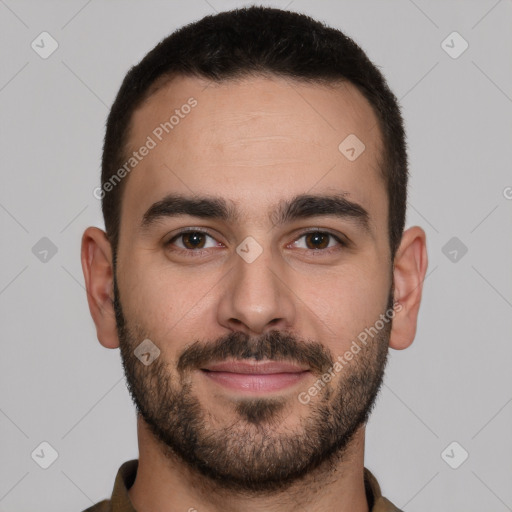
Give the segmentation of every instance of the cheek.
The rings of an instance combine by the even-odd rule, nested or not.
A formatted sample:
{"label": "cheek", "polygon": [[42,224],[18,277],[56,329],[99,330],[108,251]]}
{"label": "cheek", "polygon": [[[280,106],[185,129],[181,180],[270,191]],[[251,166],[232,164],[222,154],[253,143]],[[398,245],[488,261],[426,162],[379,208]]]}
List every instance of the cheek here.
{"label": "cheek", "polygon": [[123,310],[130,327],[138,333],[142,332],[147,336],[157,338],[163,330],[172,326],[175,314],[176,294],[176,289],[160,278],[158,274],[151,270],[150,265],[139,265],[134,259],[119,270],[118,277]]}
{"label": "cheek", "polygon": [[305,306],[305,313],[310,317],[310,321],[317,323],[319,331],[319,339],[327,340],[332,339],[334,344],[338,347],[350,342],[360,331],[374,323],[385,310],[388,299],[390,283],[385,270],[375,265],[369,266],[357,264],[345,266],[322,277],[317,275],[294,285],[294,289],[299,289],[297,295],[302,298]]}
{"label": "cheek", "polygon": [[201,329],[205,323],[205,315],[215,304],[215,294],[207,291],[214,289],[214,285],[223,275],[214,270],[208,273],[184,272],[170,268],[168,264],[163,266],[152,263],[136,264],[135,259],[126,266],[122,275],[123,287],[121,291],[123,310],[129,324],[132,328],[136,326],[138,332],[142,331],[144,335],[152,339],[166,355],[166,359],[174,359],[176,352],[182,350],[186,344],[200,338]]}

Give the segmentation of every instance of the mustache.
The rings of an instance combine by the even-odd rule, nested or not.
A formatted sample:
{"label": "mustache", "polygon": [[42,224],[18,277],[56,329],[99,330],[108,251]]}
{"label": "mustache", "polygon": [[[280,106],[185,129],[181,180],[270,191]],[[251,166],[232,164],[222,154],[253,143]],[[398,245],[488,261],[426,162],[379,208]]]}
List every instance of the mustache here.
{"label": "mustache", "polygon": [[276,330],[272,330],[257,338],[254,338],[243,332],[233,332],[212,342],[205,342],[197,341],[185,349],[178,358],[177,369],[181,373],[187,370],[199,369],[207,363],[221,361],[231,358],[238,360],[246,359],[284,361],[293,362],[309,367],[313,373],[321,375],[334,365],[334,361],[330,351],[318,342],[306,342],[297,340],[293,335]]}

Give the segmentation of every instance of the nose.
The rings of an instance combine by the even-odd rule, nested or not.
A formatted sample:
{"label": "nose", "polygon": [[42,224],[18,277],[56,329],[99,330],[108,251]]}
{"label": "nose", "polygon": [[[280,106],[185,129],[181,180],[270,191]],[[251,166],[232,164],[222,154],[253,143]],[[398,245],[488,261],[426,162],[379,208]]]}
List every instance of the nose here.
{"label": "nose", "polygon": [[295,321],[296,308],[293,291],[287,286],[286,279],[287,270],[290,270],[284,261],[272,261],[272,255],[270,250],[266,250],[253,261],[249,262],[236,255],[233,269],[226,277],[228,283],[221,297],[218,308],[218,322],[233,331],[242,331],[250,335],[260,335],[272,329],[285,330],[291,329]]}

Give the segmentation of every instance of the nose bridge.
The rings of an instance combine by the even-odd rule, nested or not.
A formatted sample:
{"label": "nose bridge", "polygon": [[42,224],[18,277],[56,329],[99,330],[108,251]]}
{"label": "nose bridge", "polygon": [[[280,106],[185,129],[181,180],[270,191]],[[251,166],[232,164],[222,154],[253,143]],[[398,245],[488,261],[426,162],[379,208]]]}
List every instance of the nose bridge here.
{"label": "nose bridge", "polygon": [[229,283],[219,307],[220,322],[232,329],[242,329],[250,333],[256,333],[260,334],[266,330],[278,328],[289,328],[294,320],[294,306],[289,291],[284,282],[283,262],[279,260],[279,255],[273,255],[270,246],[264,247],[251,237],[247,237],[237,248],[237,253],[234,258],[234,266]]}

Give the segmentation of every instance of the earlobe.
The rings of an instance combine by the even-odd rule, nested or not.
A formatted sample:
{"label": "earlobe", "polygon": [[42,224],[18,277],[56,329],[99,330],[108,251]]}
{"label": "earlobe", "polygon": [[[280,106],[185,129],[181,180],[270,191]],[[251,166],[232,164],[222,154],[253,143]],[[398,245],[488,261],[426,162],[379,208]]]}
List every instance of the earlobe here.
{"label": "earlobe", "polygon": [[407,348],[413,341],[416,333],[417,319],[421,300],[423,284],[425,277],[428,263],[425,232],[419,226],[414,226],[405,231],[396,255],[394,263],[394,303],[398,304],[393,322],[389,347],[399,350]]}
{"label": "earlobe", "polygon": [[113,275],[111,246],[104,231],[94,227],[88,227],[82,236],[81,253],[81,260],[87,294],[88,303],[91,315],[96,326],[98,341],[107,348],[115,348],[119,347],[113,304]]}

